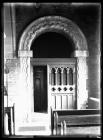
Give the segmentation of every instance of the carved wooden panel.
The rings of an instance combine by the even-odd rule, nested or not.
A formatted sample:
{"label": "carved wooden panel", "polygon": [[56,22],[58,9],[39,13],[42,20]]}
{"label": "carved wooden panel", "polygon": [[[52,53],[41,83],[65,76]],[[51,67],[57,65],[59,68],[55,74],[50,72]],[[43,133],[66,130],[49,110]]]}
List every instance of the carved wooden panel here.
{"label": "carved wooden panel", "polygon": [[74,84],[76,84],[75,79],[75,64],[71,65],[72,64],[65,65],[61,64],[61,66],[59,65],[51,64],[53,65],[49,65],[49,78],[53,80],[50,80],[49,83],[49,94],[51,94],[51,105],[53,109],[57,110],[66,109],[66,110],[70,109],[74,109],[75,101],[75,97],[76,93],[75,89],[76,85]]}

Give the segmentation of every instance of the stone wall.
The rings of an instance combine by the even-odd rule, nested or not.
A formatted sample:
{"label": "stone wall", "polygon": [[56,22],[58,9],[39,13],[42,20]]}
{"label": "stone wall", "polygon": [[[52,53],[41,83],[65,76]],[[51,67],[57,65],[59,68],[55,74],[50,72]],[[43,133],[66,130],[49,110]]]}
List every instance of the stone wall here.
{"label": "stone wall", "polygon": [[[15,86],[16,85],[18,81],[19,71],[19,63],[20,61],[17,55],[14,58],[14,53],[18,54],[19,41],[22,34],[25,28],[33,21],[40,17],[44,16],[53,15],[62,16],[67,18],[71,20],[77,24],[84,34],[87,40],[89,53],[88,62],[88,76],[89,74],[88,82],[88,86],[89,96],[92,97],[99,97],[100,93],[100,87],[98,79],[100,73],[99,70],[100,60],[98,60],[100,53],[100,14],[99,16],[100,10],[100,6],[99,4],[95,5],[82,5],[63,4],[34,4],[27,6],[29,5],[23,4],[19,5],[14,4],[15,16],[14,20],[10,19],[12,18],[10,14],[11,12],[10,5],[6,5],[4,15],[4,31],[6,35],[6,37],[4,41],[4,55],[6,59],[10,59],[8,61],[8,67],[10,68],[9,79],[9,92],[10,96],[13,96],[18,94],[16,89]],[[15,28],[16,32],[15,37],[16,40],[13,39],[13,35],[12,32],[13,28],[12,27],[13,23],[15,24]],[[13,40],[16,42],[16,46],[14,46]],[[90,105],[89,108],[94,108],[94,106]]]}

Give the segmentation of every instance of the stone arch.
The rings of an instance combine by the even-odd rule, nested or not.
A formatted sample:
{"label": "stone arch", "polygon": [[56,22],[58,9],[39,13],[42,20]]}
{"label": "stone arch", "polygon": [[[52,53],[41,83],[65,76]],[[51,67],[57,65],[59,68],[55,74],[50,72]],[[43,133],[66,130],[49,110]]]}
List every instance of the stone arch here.
{"label": "stone arch", "polygon": [[44,16],[46,17],[42,17],[32,22],[25,30],[20,39],[19,46],[19,51],[30,51],[30,49],[32,42],[33,41],[41,34],[47,32],[52,31],[61,33],[66,35],[73,40],[73,41],[75,45],[75,50],[83,51],[87,51],[87,43],[86,39],[84,35],[78,26],[70,20],[64,17],[58,16]]}
{"label": "stone arch", "polygon": [[[25,95],[27,96],[24,96],[30,106],[27,109],[27,113],[30,118],[31,116],[31,102],[30,98],[28,98],[31,94],[31,88],[32,90],[31,83],[30,79],[31,81],[30,75],[31,65],[30,60],[33,55],[33,54],[32,50],[30,50],[32,43],[37,37],[43,33],[47,32],[51,32],[51,31],[60,33],[67,36],[69,38],[74,42],[74,51],[73,53],[74,57],[77,57],[77,87],[76,91],[77,97],[77,109],[85,109],[87,105],[88,97],[87,81],[88,77],[88,69],[87,65],[86,58],[88,55],[88,50],[87,43],[86,39],[84,35],[78,26],[70,20],[64,17],[58,16],[44,16],[46,17],[42,17],[32,22],[24,31],[20,39],[18,53],[18,57],[20,57],[20,69],[21,77],[20,75],[21,81],[22,84],[23,82],[22,88],[23,86],[22,91],[20,89],[20,93]],[[30,120],[29,117],[28,119]]]}

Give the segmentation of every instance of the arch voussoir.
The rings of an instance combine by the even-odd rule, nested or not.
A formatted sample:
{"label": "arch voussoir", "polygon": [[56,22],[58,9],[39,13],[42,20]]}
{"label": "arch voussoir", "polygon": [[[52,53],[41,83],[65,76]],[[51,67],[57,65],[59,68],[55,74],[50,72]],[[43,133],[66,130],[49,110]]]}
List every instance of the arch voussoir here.
{"label": "arch voussoir", "polygon": [[75,45],[75,50],[81,50],[86,51],[87,49],[87,43],[84,35],[77,25],[75,24],[70,20],[63,17],[57,16],[48,16],[40,18],[35,21],[32,22],[25,30],[22,36],[21,37],[19,44],[19,51],[22,50],[22,51],[25,50],[30,50],[31,45],[33,40],[35,40],[40,34],[50,31],[59,32],[63,34],[65,34],[72,39]]}

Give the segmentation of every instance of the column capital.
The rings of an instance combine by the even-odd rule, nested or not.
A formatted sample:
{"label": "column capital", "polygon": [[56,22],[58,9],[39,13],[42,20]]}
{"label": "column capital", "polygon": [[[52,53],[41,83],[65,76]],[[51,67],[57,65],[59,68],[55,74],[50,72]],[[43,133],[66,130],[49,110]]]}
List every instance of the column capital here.
{"label": "column capital", "polygon": [[57,73],[58,69],[58,67],[53,68],[55,69],[55,73]]}
{"label": "column capital", "polygon": [[67,73],[69,73],[69,69],[71,68],[67,67],[66,70],[67,68]]}
{"label": "column capital", "polygon": [[76,57],[88,57],[89,56],[89,52],[88,51],[76,50],[75,50],[73,54],[75,58]]}
{"label": "column capital", "polygon": [[63,67],[59,68],[61,69],[61,73],[63,73],[64,68]]}
{"label": "column capital", "polygon": [[18,51],[18,56],[21,57],[32,57],[33,56],[33,52],[31,51]]}

